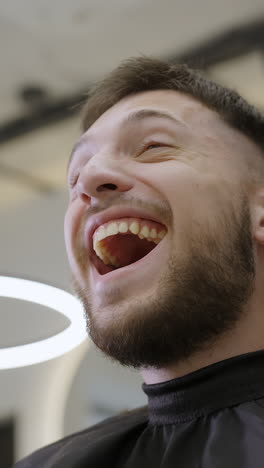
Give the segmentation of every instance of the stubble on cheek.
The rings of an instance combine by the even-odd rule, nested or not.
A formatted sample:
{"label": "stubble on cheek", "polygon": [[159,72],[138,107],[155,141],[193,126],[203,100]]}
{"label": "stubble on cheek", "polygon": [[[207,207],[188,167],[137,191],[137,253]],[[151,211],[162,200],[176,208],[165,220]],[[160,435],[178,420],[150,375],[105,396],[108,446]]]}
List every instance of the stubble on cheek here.
{"label": "stubble on cheek", "polygon": [[76,230],[74,233],[74,229],[72,230],[71,249],[70,254],[72,258],[72,263],[77,274],[80,273],[81,277],[87,273],[87,269],[89,262],[89,253],[87,248],[84,244],[85,239],[84,238],[84,232],[86,220],[84,216]]}

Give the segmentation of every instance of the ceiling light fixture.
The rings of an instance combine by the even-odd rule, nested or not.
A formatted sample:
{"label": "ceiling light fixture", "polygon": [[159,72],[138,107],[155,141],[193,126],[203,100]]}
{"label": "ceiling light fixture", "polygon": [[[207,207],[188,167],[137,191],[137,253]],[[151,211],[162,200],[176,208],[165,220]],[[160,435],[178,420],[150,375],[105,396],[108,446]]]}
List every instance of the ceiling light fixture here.
{"label": "ceiling light fixture", "polygon": [[61,332],[49,338],[33,343],[0,349],[0,369],[8,369],[28,366],[53,359],[73,349],[82,343],[87,337],[86,325],[83,307],[78,299],[71,294],[65,291],[49,285],[19,278],[0,276],[0,296],[24,300],[35,303],[54,309],[69,318],[71,322],[70,326]]}

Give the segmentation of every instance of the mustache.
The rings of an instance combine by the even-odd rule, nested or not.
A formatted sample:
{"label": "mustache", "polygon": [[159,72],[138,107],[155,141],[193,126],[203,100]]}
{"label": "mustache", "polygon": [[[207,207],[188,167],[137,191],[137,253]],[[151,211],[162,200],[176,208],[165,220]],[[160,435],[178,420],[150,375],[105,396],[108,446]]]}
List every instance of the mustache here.
{"label": "mustache", "polygon": [[111,197],[108,196],[105,200],[101,200],[97,203],[87,208],[86,216],[88,218],[101,212],[113,207],[118,206],[126,207],[131,208],[131,207],[136,208],[144,208],[147,204],[141,199],[136,198],[131,196],[130,197],[124,196],[125,195],[121,193],[115,195]]}

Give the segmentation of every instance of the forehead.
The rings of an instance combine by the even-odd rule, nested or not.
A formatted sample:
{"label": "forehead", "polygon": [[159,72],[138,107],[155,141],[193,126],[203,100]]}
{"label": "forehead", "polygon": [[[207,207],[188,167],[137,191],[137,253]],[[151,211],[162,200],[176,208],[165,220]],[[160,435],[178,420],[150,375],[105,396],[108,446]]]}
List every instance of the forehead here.
{"label": "forehead", "polygon": [[120,128],[121,121],[132,112],[136,110],[140,110],[145,108],[158,110],[166,112],[166,111],[175,116],[176,119],[188,125],[188,126],[197,125],[202,121],[220,120],[216,112],[212,111],[203,104],[194,98],[185,94],[171,90],[155,90],[153,91],[148,91],[125,97],[109,109],[97,119],[91,127],[87,130],[86,134],[89,135],[95,134],[99,128],[111,126],[109,127]]}

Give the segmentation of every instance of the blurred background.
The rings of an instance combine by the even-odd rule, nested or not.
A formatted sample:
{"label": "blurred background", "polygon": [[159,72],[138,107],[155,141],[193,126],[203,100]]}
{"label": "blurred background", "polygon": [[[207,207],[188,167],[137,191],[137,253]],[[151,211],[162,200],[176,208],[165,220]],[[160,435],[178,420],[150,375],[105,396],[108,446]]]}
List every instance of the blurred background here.
{"label": "blurred background", "polygon": [[[1,64],[0,89],[0,275],[29,279],[51,285],[71,292],[69,271],[64,244],[63,221],[68,199],[66,184],[66,166],[72,147],[80,135],[79,107],[91,85],[127,57],[144,54],[167,59],[173,62],[183,62],[200,69],[215,80],[237,90],[249,101],[264,110],[264,0],[199,0],[52,0],[11,0],[0,2],[0,44]],[[136,372],[112,363],[99,353],[88,339],[79,346],[58,358],[30,366],[0,371],[0,438],[1,468],[9,468],[17,460],[37,449],[69,434],[81,430],[121,411],[144,405],[148,402],[141,389],[142,379]],[[0,348],[22,345],[52,336],[68,327],[68,320],[58,312],[33,303],[0,297]]]}

